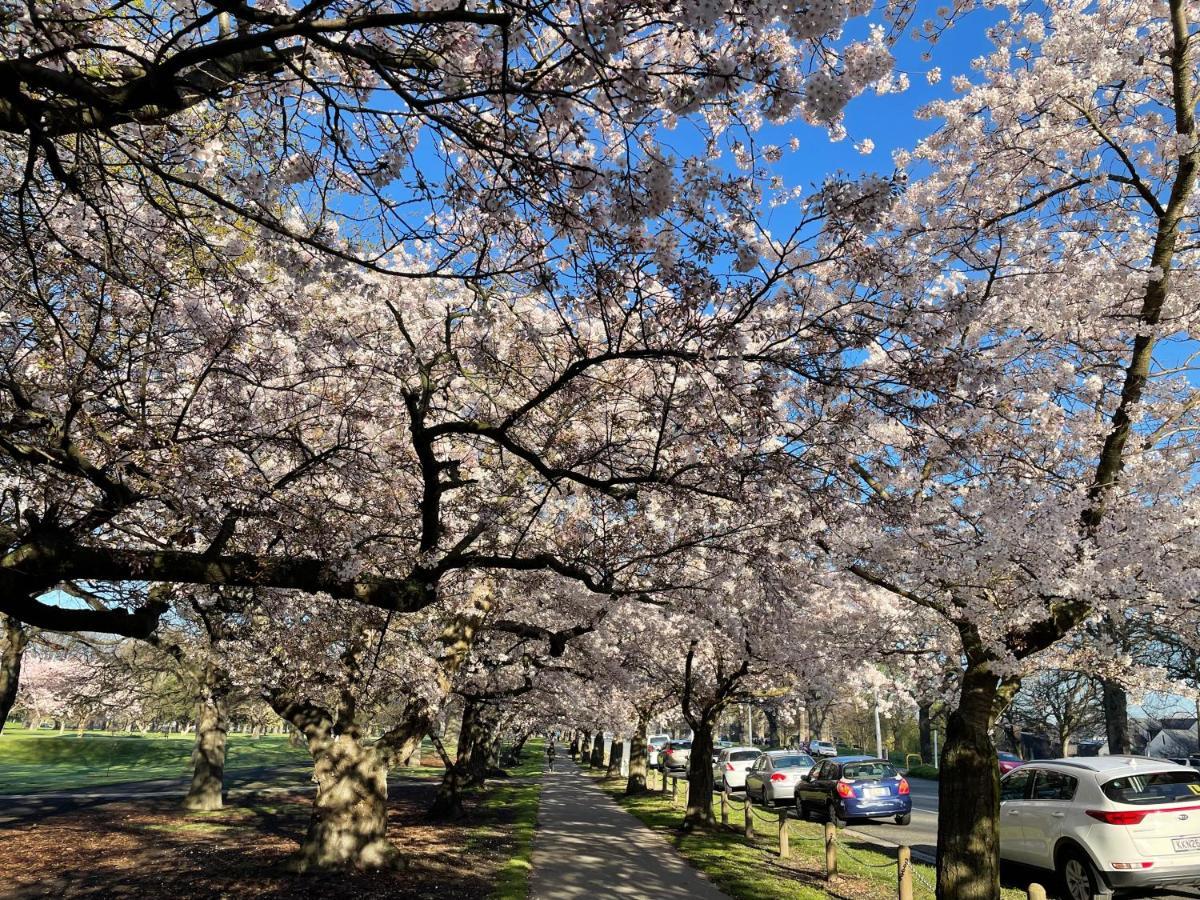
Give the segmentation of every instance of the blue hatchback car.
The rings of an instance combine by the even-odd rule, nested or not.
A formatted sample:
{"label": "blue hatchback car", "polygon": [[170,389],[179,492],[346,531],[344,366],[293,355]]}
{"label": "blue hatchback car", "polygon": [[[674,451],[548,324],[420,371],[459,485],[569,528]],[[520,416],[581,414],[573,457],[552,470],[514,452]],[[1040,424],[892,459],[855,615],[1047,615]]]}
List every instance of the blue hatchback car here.
{"label": "blue hatchback car", "polygon": [[822,760],[797,784],[795,796],[798,815],[803,819],[814,813],[821,818],[841,824],[851,819],[892,818],[900,825],[907,825],[911,822],[912,799],[908,782],[889,761],[866,756],[841,756]]}

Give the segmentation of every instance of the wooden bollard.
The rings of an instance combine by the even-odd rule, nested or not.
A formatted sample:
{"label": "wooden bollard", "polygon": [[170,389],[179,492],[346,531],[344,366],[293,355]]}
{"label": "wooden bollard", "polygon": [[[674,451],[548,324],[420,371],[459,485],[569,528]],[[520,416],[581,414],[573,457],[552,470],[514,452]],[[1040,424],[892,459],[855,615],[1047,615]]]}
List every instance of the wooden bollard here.
{"label": "wooden bollard", "polygon": [[[779,811],[779,857],[782,859],[790,859],[789,831],[788,812],[786,808]],[[911,892],[908,899],[911,900]]]}
{"label": "wooden bollard", "polygon": [[721,791],[720,798],[720,806],[721,822],[722,826],[728,826],[729,822],[729,791],[727,786]]}
{"label": "wooden bollard", "polygon": [[1028,888],[1028,896],[1029,900],[1046,900],[1047,896],[1045,888],[1036,883],[1031,883]]}
{"label": "wooden bollard", "polygon": [[826,877],[827,879],[837,874],[837,860],[836,827],[832,822],[826,822],[824,827],[825,847],[825,857]]}
{"label": "wooden bollard", "polygon": [[744,836],[747,838],[754,838],[753,813],[753,808],[752,801],[747,791],[745,799],[745,809]]}
{"label": "wooden bollard", "polygon": [[913,900],[913,874],[910,848],[906,846],[899,846],[897,858],[898,882],[898,900]]}
{"label": "wooden bollard", "polygon": [[668,782],[667,773],[664,767],[660,772],[662,779],[662,784],[661,788],[663,795],[667,794],[668,790]]}
{"label": "wooden bollard", "polygon": [[671,798],[673,807],[677,803],[678,789],[678,778],[671,778]]}

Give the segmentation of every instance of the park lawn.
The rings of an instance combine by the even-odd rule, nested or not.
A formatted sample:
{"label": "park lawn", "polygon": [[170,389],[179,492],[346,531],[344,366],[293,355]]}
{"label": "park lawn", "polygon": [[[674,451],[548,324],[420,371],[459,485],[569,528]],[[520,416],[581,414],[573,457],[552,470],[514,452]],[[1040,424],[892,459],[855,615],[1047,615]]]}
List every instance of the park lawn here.
{"label": "park lawn", "polygon": [[[181,778],[189,775],[194,734],[112,734],[105,732],[61,732],[7,727],[0,737],[0,794],[22,793],[90,787],[129,781]],[[235,772],[264,767],[305,766],[311,762],[307,751],[290,745],[285,735],[252,736],[241,734],[230,734],[226,771]]]}
{"label": "park lawn", "polygon": [[[670,796],[654,791],[628,798],[624,793],[625,780],[597,777],[601,787],[623,807],[652,829],[668,837],[681,855],[735,900],[823,900],[832,896],[862,900],[883,900],[896,897],[896,874],[895,851],[873,845],[841,830],[838,864],[839,874],[829,881],[825,880],[823,824],[788,819],[791,859],[783,860],[778,857],[778,813],[755,810],[755,837],[748,839],[743,835],[744,811],[729,809],[729,829],[680,835],[677,830],[682,818],[685,793],[673,804]],[[917,900],[933,900],[934,867],[915,863],[914,896]],[[1001,892],[1005,900],[1024,900],[1025,892],[1006,888]],[[719,795],[714,794],[714,808],[719,811]]]}
{"label": "park lawn", "polygon": [[[189,777],[194,734],[184,734],[83,732],[60,732],[46,729],[30,730],[8,725],[0,736],[0,795],[84,788],[126,782]],[[253,736],[234,732],[229,737],[226,770],[229,775],[261,768],[309,767],[312,763],[306,748],[291,746],[286,735]],[[427,740],[422,749],[421,766],[393,768],[394,778],[440,778],[444,770],[432,745]]]}

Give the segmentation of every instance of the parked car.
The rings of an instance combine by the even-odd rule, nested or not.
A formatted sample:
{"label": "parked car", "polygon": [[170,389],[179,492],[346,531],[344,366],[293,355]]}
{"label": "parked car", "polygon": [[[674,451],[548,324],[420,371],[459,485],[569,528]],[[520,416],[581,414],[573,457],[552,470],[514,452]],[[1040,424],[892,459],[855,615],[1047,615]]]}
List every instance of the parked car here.
{"label": "parked car", "polygon": [[757,798],[765,807],[783,801],[789,804],[793,803],[797,784],[816,764],[812,756],[791,751],[768,751],[757,758],[745,773],[745,789],[747,796]]}
{"label": "parked car", "polygon": [[1064,900],[1090,900],[1094,895],[1129,888],[1145,889],[1200,884],[1200,774],[1193,768],[1147,757],[1113,756],[1031,761],[1004,776],[1001,783],[1000,854],[1002,860],[1056,872]]}
{"label": "parked car", "polygon": [[732,746],[722,751],[714,767],[714,785],[719,790],[742,790],[745,786],[746,772],[762,753],[758,748],[751,746]]}
{"label": "parked car", "polygon": [[1024,760],[1014,754],[1006,752],[997,752],[1000,773],[1003,775],[1024,764]]}
{"label": "parked car", "polygon": [[908,825],[911,820],[912,801],[909,783],[889,761],[866,756],[846,756],[823,759],[796,785],[795,798],[798,815],[802,819],[814,814],[828,821],[842,824],[851,819],[893,817],[898,825]]}
{"label": "parked car", "polygon": [[664,772],[675,776],[686,774],[690,760],[691,740],[672,740],[662,752],[662,767]]}
{"label": "parked car", "polygon": [[809,745],[809,754],[815,757],[834,757],[838,755],[837,747],[833,742],[827,741],[821,741],[811,741]]}
{"label": "parked car", "polygon": [[659,768],[661,763],[660,756],[662,750],[671,740],[670,735],[662,734],[649,736],[647,744],[648,766],[652,768]]}

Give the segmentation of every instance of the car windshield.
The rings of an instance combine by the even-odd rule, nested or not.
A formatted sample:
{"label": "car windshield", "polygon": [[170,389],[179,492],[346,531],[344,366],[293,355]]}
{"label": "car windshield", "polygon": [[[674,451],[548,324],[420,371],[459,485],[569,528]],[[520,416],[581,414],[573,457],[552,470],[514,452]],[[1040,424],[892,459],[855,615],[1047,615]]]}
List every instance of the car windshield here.
{"label": "car windshield", "polygon": [[1103,793],[1111,800],[1120,803],[1144,805],[1185,801],[1196,801],[1200,795],[1200,772],[1168,771],[1123,776],[1102,784]]}
{"label": "car windshield", "polygon": [[730,761],[741,761],[754,760],[760,755],[758,751],[734,751],[729,754]]}
{"label": "car windshield", "polygon": [[810,767],[814,765],[814,761],[810,756],[802,755],[796,755],[782,756],[773,758],[773,763],[776,768],[803,767]]}
{"label": "car windshield", "polygon": [[897,770],[889,763],[878,761],[864,761],[866,762],[850,763],[846,764],[843,769],[843,776],[847,779],[874,779],[893,778],[898,776]]}

